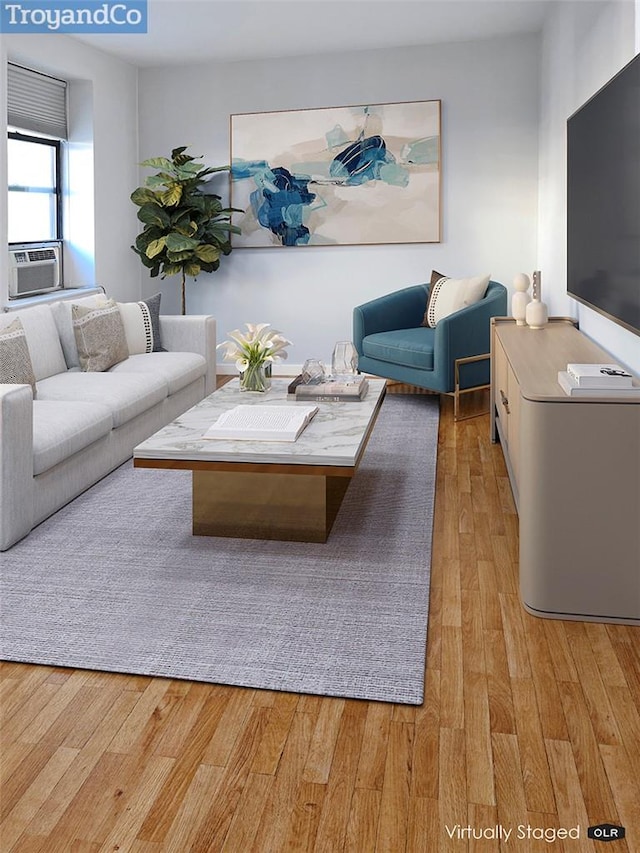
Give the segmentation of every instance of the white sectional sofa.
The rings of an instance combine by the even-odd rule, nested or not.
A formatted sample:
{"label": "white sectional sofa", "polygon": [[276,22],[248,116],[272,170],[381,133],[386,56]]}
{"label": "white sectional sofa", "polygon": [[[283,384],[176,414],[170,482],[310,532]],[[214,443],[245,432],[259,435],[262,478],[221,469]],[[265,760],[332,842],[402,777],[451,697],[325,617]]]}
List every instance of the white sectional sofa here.
{"label": "white sectional sofa", "polygon": [[6,550],[27,534],[31,529],[129,458],[136,445],[215,390],[216,323],[212,316],[160,316],[161,343],[165,350],[133,354],[103,372],[86,372],[79,367],[68,300],[0,314],[0,331],[18,317],[24,331],[35,378],[36,399],[29,384],[0,384],[0,550]]}

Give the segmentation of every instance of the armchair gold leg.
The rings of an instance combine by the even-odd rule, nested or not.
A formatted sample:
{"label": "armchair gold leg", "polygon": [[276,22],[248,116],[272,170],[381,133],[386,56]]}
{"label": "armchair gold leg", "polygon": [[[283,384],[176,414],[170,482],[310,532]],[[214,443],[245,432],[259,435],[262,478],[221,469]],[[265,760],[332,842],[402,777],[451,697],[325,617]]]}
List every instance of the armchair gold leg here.
{"label": "armchair gold leg", "polygon": [[490,388],[490,383],[463,389],[460,388],[460,365],[490,359],[490,353],[479,355],[456,359],[454,363],[454,391],[449,393],[454,399],[454,422],[473,418],[488,413],[488,409],[468,415],[460,415],[460,398],[462,394],[488,389]]}

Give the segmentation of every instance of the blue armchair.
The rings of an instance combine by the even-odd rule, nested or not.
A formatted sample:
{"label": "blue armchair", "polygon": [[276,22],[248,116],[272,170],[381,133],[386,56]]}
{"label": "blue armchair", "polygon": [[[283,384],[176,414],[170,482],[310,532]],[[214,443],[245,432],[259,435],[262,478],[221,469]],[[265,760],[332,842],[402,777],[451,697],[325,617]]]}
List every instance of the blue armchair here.
{"label": "blue armchair", "polygon": [[461,393],[486,387],[490,384],[490,317],[507,315],[507,289],[501,284],[490,280],[484,298],[440,320],[434,328],[422,326],[429,288],[426,284],[414,285],[376,299],[356,307],[353,313],[353,341],[359,356],[358,370],[454,396],[454,419],[459,420],[459,397]]}

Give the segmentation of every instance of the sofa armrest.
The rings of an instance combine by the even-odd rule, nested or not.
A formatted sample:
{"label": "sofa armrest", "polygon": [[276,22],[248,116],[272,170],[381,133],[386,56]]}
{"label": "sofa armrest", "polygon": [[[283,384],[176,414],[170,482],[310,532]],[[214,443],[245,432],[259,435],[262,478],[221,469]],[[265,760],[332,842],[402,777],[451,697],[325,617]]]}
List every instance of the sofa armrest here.
{"label": "sofa armrest", "polygon": [[375,299],[354,308],[353,315],[353,342],[359,354],[362,355],[362,339],[370,334],[401,329],[420,327],[424,316],[429,289],[427,285],[420,284],[408,287]]}
{"label": "sofa armrest", "polygon": [[33,525],[33,398],[30,385],[0,384],[0,551],[8,548],[28,533]]}
{"label": "sofa armrest", "polygon": [[216,390],[216,321],[214,317],[209,315],[160,315],[160,325],[162,345],[169,351],[180,352],[193,352],[202,355],[207,363],[207,369],[205,387],[205,394],[209,395]]}

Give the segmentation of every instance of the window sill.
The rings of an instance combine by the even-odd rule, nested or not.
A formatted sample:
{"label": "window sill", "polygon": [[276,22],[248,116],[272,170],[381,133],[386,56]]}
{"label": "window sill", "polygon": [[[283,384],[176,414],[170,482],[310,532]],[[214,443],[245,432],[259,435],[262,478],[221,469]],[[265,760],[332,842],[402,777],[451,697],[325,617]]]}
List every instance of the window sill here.
{"label": "window sill", "polygon": [[102,288],[98,286],[83,286],[85,287],[65,288],[61,288],[51,292],[28,297],[21,297],[7,300],[4,304],[3,309],[5,312],[9,312],[36,305],[49,303],[65,299],[80,298],[94,294],[104,292]]}

